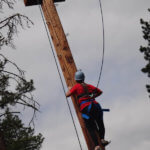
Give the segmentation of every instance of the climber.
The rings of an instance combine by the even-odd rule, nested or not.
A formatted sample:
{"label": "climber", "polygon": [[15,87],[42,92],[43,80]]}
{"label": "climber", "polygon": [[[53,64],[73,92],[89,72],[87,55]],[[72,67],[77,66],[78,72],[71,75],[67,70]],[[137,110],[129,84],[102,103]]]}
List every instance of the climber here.
{"label": "climber", "polygon": [[97,97],[101,95],[102,93],[103,92],[99,89],[93,86],[94,85],[87,84],[84,82],[85,76],[83,72],[81,71],[77,71],[75,74],[75,80],[77,83],[71,88],[70,86],[68,92],[66,93],[66,97],[68,97],[72,95],[76,95],[78,100],[78,104],[87,129],[93,140],[95,145],[96,145],[95,150],[99,150],[100,148],[97,137],[94,131],[95,129],[97,130],[101,140],[102,145],[105,146],[109,144],[109,141],[107,141],[104,139],[105,133],[105,129],[103,121],[103,113],[102,109],[100,105],[95,99]]}

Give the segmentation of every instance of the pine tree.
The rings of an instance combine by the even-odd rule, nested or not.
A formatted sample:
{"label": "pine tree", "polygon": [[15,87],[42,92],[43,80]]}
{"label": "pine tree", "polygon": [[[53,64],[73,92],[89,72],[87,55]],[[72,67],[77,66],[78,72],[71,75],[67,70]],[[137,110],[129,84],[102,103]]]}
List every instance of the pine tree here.
{"label": "pine tree", "polygon": [[[142,19],[141,18],[140,22],[142,26],[143,36],[143,37],[147,42],[147,46],[141,46],[140,48],[140,52],[144,54],[144,59],[145,59],[147,63],[145,67],[141,69],[142,72],[147,74],[147,75],[150,79],[150,21],[145,21]],[[149,94],[150,92],[150,84],[146,84],[146,87]],[[150,9],[147,10],[150,12]],[[150,98],[150,95],[149,96]]]}
{"label": "pine tree", "polygon": [[[25,77],[25,74],[23,70],[19,68],[16,63],[11,61],[7,58],[0,51],[0,150],[39,150],[44,139],[42,136],[42,134],[34,135],[34,128],[30,126],[31,124],[30,123],[34,123],[34,118],[36,113],[39,109],[39,104],[35,101],[33,96],[32,93],[35,89],[34,87],[34,83],[32,79],[28,81]],[[14,44],[13,43],[13,38],[14,36],[17,32],[18,26],[24,27],[24,26],[28,27],[32,24],[33,24],[31,20],[27,17],[18,13],[17,13],[3,19],[0,18],[0,50],[1,50],[3,46],[9,46],[13,48],[15,48]],[[30,121],[29,126],[25,127],[25,126],[22,122],[18,114],[21,112],[16,110],[16,109],[18,105],[23,105],[25,109],[26,108],[30,108],[33,110],[33,114],[31,117],[31,121]],[[13,6],[15,2],[15,0],[0,0],[0,10],[4,9],[3,8],[3,5],[7,5],[10,9],[13,9]],[[13,68],[13,72],[9,70],[10,67]]]}
{"label": "pine tree", "polygon": [[42,143],[44,139],[41,134],[35,135],[34,134],[34,129],[33,129],[30,127],[25,127],[24,125],[17,115],[14,115],[10,113],[6,113],[5,118],[2,120],[0,120],[0,128],[2,133],[4,133],[3,135],[4,143],[5,141],[6,150],[40,150],[41,146]]}

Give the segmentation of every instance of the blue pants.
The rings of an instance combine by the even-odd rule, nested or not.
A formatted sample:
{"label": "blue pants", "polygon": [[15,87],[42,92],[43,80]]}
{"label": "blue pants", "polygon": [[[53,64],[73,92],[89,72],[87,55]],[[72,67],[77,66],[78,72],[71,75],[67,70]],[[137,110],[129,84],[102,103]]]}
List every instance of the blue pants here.
{"label": "blue pants", "polygon": [[94,131],[97,130],[98,133],[101,139],[104,139],[105,133],[105,129],[103,119],[103,112],[101,108],[100,104],[98,104],[92,103],[91,106],[90,111],[88,107],[90,106],[85,107],[82,111],[82,113],[88,115],[86,116],[90,116],[88,118],[84,117],[83,117],[86,127],[88,130],[88,131],[92,138],[94,143],[96,144],[94,145],[99,145],[98,142],[97,136],[96,135]]}

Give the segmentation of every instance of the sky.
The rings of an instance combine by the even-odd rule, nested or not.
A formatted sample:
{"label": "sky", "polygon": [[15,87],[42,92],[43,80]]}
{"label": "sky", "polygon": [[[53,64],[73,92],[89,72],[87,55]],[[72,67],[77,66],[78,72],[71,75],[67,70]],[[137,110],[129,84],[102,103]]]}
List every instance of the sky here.
{"label": "sky", "polygon": [[[139,51],[139,46],[148,44],[143,40],[140,22],[140,17],[146,20],[150,20],[150,16],[147,10],[150,4],[149,0],[110,0],[112,1],[102,0],[102,5],[104,17],[105,31],[105,57],[102,75],[99,87],[103,92],[103,95],[97,98],[103,108],[109,108],[111,112],[104,112],[104,120],[106,131],[106,139],[111,140],[111,144],[105,149],[110,150],[142,150],[140,149],[147,150],[150,148],[150,121],[149,117],[150,111],[150,101],[145,87],[146,83],[150,83],[149,79],[141,72],[141,68],[146,64],[142,55]],[[43,145],[41,150],[56,150],[60,149],[69,150],[78,150],[80,149],[65,98],[54,60],[46,32],[38,6],[25,7],[22,0],[18,0],[13,10],[4,11],[5,14],[9,15],[18,12],[27,16],[35,23],[29,29],[25,27],[24,29],[19,28],[19,32],[14,38],[15,49],[4,47],[2,51],[7,57],[18,64],[22,69],[26,71],[26,77],[29,79],[34,79],[36,89],[34,93],[34,96],[40,104],[40,113],[38,113],[35,122],[35,127],[36,133],[41,132],[45,138]],[[86,82],[96,86],[98,79],[102,56],[102,28],[101,17],[98,0],[66,0],[66,2],[57,5],[57,10],[59,15],[71,49],[77,67],[83,70],[86,76]],[[82,145],[83,150],[87,149],[70,97],[68,100],[71,107]],[[24,112],[24,119],[26,123],[29,119],[31,114],[30,110]]]}

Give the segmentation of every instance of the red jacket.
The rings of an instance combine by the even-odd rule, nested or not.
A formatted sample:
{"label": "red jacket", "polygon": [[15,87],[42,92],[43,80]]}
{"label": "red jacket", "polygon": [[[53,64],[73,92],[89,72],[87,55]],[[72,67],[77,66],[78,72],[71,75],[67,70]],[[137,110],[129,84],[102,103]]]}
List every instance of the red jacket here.
{"label": "red jacket", "polygon": [[[80,109],[81,111],[86,107],[92,103],[90,101],[82,104],[81,103],[86,100],[88,100],[92,99],[94,103],[99,103],[95,101],[94,97],[93,97],[92,97],[88,95],[79,97],[81,96],[79,95],[83,95],[85,94],[85,90],[82,84],[79,83],[75,84],[72,88],[71,90],[70,88],[70,93],[76,95],[78,98],[78,103],[82,105],[80,105]],[[92,85],[88,84],[86,84],[87,90],[88,88],[88,93],[94,93],[92,92],[96,91],[96,94],[97,96],[94,96],[96,97],[99,96],[102,92],[101,90],[97,88]]]}

